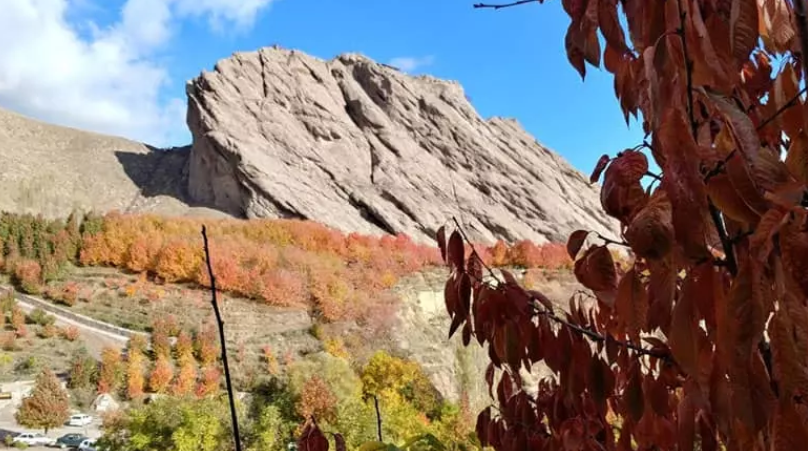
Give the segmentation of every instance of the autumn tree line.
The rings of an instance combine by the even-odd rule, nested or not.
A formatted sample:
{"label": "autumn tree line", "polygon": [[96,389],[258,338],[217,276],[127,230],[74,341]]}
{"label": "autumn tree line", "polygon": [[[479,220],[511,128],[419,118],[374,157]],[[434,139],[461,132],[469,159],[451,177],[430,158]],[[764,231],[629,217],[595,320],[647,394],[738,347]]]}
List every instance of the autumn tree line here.
{"label": "autumn tree line", "polygon": [[[345,234],[313,222],[294,220],[206,220],[209,229],[212,262],[219,290],[275,306],[308,308],[325,321],[360,319],[372,312],[374,303],[393,302],[388,291],[403,276],[440,265],[440,257],[434,247],[415,243],[405,235],[374,237],[355,233]],[[113,213],[102,215],[73,213],[65,220],[50,220],[31,215],[0,214],[0,270],[9,275],[20,290],[32,294],[43,293],[48,283],[66,276],[72,266],[110,266],[129,272],[144,274],[157,283],[188,284],[202,288],[209,286],[199,232],[203,221],[196,219]],[[554,244],[537,245],[525,240],[509,245],[501,241],[491,246],[480,247],[478,251],[489,265],[555,269],[570,268],[571,262],[562,245]],[[68,304],[75,302],[77,289],[60,294],[59,299]]]}

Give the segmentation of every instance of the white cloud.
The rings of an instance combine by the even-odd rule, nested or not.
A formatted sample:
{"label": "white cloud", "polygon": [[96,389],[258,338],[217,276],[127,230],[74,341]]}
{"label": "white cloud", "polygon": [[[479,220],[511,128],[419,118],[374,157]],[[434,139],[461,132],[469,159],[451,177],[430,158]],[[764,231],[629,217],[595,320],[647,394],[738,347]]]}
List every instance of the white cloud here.
{"label": "white cloud", "polygon": [[[127,0],[115,24],[102,28],[93,23],[83,25],[90,29],[89,37],[80,33],[79,26],[66,19],[71,8],[92,9],[86,0],[0,0],[0,84],[0,105],[45,121],[131,138],[158,145],[164,145],[183,135],[185,115],[185,99],[180,97],[163,100],[160,93],[169,79],[168,69],[157,59],[165,54],[178,23],[185,17],[206,17],[213,28],[229,23],[242,28],[251,27],[259,11],[270,4],[272,0]],[[97,0],[95,7],[104,4]]]}
{"label": "white cloud", "polygon": [[400,69],[405,72],[412,72],[419,68],[433,64],[434,60],[434,56],[426,56],[424,57],[397,57],[390,60],[389,64]]}

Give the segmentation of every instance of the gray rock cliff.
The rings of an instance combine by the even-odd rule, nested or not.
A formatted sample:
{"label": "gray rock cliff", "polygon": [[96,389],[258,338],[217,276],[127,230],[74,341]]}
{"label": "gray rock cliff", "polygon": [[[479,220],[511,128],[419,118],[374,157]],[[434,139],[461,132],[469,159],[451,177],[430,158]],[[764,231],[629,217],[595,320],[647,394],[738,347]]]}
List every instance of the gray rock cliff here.
{"label": "gray rock cliff", "polygon": [[618,226],[600,211],[598,189],[557,154],[536,142],[515,120],[499,118],[482,119],[464,95],[461,85],[427,76],[411,76],[357,54],[343,54],[328,62],[297,51],[272,48],[233,54],[186,85],[189,104],[187,122],[194,138],[188,162],[188,194],[198,203],[209,204],[237,216],[305,218],[343,230],[367,233],[406,233],[421,241],[432,239],[437,228],[455,215],[464,224],[472,238],[483,241],[529,239],[535,242],[563,241],[572,229],[588,228],[614,237]]}

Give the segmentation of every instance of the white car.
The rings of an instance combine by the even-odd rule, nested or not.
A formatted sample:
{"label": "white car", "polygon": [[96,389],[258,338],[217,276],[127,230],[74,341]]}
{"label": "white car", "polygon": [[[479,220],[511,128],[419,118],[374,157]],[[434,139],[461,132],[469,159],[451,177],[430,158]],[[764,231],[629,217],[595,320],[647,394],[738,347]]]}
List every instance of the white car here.
{"label": "white car", "polygon": [[24,432],[20,433],[13,437],[12,443],[24,443],[29,446],[51,446],[55,441],[55,440],[37,432]]}
{"label": "white car", "polygon": [[70,426],[84,426],[88,425],[92,423],[92,416],[85,414],[75,414],[71,415],[67,423],[69,427]]}
{"label": "white car", "polygon": [[79,451],[97,451],[97,448],[95,448],[96,439],[86,439],[79,445],[78,450]]}

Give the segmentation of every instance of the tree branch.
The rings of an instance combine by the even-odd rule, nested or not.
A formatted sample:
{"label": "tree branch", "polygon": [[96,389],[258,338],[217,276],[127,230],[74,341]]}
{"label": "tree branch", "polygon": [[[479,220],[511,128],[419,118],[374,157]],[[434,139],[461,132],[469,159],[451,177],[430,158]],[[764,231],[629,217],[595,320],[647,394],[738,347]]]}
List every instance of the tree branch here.
{"label": "tree branch", "polygon": [[379,405],[378,396],[374,394],[373,399],[374,397],[374,404],[376,416],[377,424],[377,433],[379,442],[383,442],[382,427],[382,419]]}
{"label": "tree branch", "polygon": [[211,263],[208,239],[205,226],[203,224],[202,231],[206,264],[211,285],[212,306],[214,311],[218,328],[221,350],[221,354],[228,397],[236,451],[242,450],[236,409],[227,356],[224,329],[224,323],[222,319],[218,305],[215,280]]}
{"label": "tree branch", "polygon": [[[693,140],[698,138],[698,125],[695,117],[692,74],[693,70],[693,64],[689,57],[685,28],[686,13],[682,5],[682,0],[677,0],[679,12],[680,27],[677,33],[681,40],[683,53],[686,69],[687,107]],[[734,254],[734,250],[727,234],[720,211],[715,205],[712,200],[708,197],[708,205],[711,218],[718,233],[726,258],[726,267],[732,276],[737,275],[737,265]]]}
{"label": "tree branch", "polygon": [[478,3],[473,5],[474,8],[481,8],[496,9],[494,10],[517,6],[529,3],[540,3],[540,0],[520,0],[509,3],[492,4]]}
{"label": "tree branch", "polygon": [[599,233],[597,233],[597,237],[601,240],[606,244],[612,244],[622,246],[630,249],[630,245],[628,243],[611,239],[604,236]]}
{"label": "tree branch", "polygon": [[533,307],[537,314],[546,316],[553,321],[590,339],[595,342],[613,343],[617,345],[634,351],[639,354],[654,357],[672,363],[676,363],[670,354],[646,348],[640,345],[625,341],[621,341],[616,339],[610,335],[602,335],[595,331],[569,322],[565,320],[549,310],[543,307],[536,299],[532,299],[534,302]]}
{"label": "tree branch", "polygon": [[[767,125],[773,121],[781,114],[786,110],[795,105],[802,95],[808,91],[808,85],[802,89],[786,103],[777,110],[768,118],[760,123],[756,128],[757,131],[759,131]],[[801,0],[796,0],[797,3],[801,3]],[[803,58],[803,62],[805,65],[805,58]]]}

